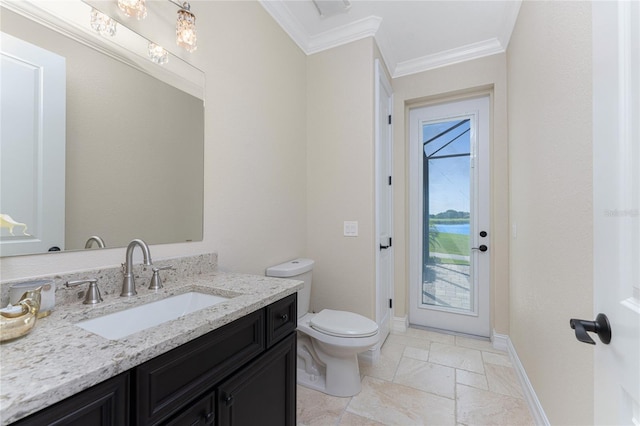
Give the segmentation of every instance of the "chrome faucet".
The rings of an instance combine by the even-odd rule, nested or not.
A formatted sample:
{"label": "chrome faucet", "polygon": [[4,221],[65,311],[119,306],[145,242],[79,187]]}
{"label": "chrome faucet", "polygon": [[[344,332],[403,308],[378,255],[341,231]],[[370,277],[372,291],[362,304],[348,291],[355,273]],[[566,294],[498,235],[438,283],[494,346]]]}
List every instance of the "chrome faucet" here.
{"label": "chrome faucet", "polygon": [[149,247],[142,239],[134,239],[129,244],[126,251],[126,260],[124,265],[124,275],[122,291],[120,296],[124,297],[133,296],[137,294],[135,287],[134,275],[132,271],[133,261],[133,252],[136,246],[138,246],[142,249],[144,261],[144,265],[151,266],[152,262]]}
{"label": "chrome faucet", "polygon": [[88,249],[92,247],[94,241],[97,244],[98,248],[105,248],[106,246],[104,240],[99,236],[92,236],[86,241],[85,248],[86,249]]}

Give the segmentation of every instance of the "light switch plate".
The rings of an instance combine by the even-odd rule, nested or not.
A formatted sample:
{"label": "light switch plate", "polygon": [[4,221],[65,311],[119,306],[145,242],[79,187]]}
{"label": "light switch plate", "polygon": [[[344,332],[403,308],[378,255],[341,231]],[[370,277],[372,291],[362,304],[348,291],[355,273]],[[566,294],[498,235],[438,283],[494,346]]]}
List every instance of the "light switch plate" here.
{"label": "light switch plate", "polygon": [[358,235],[358,221],[344,221],[344,236],[353,237],[357,237]]}

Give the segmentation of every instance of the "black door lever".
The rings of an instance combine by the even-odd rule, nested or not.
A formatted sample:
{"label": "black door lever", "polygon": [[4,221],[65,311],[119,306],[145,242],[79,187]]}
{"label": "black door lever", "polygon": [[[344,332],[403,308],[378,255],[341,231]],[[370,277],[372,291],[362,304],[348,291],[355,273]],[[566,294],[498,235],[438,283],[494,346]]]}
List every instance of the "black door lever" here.
{"label": "black door lever", "polygon": [[581,342],[595,345],[595,341],[591,338],[587,332],[595,332],[603,344],[609,344],[611,340],[611,330],[609,321],[605,314],[600,313],[597,316],[595,321],[590,321],[578,319],[570,319],[570,327],[575,330],[576,338]]}

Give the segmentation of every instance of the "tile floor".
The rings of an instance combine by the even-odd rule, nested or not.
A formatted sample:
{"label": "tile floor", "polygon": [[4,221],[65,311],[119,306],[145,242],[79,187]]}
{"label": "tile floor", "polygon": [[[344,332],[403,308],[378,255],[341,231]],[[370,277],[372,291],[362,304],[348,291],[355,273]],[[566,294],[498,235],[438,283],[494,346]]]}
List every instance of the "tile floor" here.
{"label": "tile floor", "polygon": [[519,381],[506,353],[495,349],[486,341],[411,328],[403,333],[394,333],[389,336],[382,348],[380,358],[374,366],[361,363],[362,391],[352,398],[338,398],[298,386],[297,413],[298,426],[351,425],[530,425],[534,424],[523,396]]}

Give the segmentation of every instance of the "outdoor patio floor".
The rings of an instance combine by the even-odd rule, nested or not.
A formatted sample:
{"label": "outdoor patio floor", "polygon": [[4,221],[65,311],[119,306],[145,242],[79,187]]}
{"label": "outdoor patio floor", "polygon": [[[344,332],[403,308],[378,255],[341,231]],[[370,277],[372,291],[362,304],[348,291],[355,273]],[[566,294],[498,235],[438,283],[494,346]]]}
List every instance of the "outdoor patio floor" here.
{"label": "outdoor patio floor", "polygon": [[467,311],[471,309],[472,297],[470,289],[470,265],[441,264],[434,264],[427,266],[435,280],[431,282],[423,282],[423,303],[437,306],[453,308]]}

